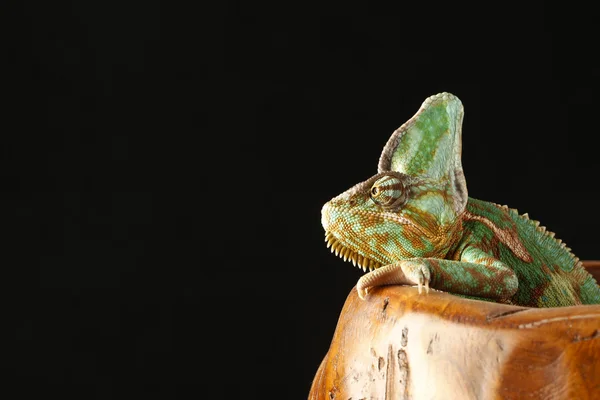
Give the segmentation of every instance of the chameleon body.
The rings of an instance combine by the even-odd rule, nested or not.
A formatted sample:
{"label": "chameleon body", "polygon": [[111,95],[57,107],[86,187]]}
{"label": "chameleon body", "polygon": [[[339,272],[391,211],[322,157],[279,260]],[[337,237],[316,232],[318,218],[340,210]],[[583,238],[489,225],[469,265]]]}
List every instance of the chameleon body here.
{"label": "chameleon body", "polygon": [[430,287],[465,297],[529,307],[552,307],[600,303],[600,287],[566,245],[526,214],[521,215],[514,209],[469,197],[461,161],[461,139],[464,110],[461,101],[451,93],[441,93],[427,98],[416,114],[392,134],[380,156],[377,174],[332,199],[323,206],[321,216],[327,244],[335,254],[370,272],[361,277],[356,286],[359,296],[364,299],[372,287],[391,284],[417,285],[420,293]]}

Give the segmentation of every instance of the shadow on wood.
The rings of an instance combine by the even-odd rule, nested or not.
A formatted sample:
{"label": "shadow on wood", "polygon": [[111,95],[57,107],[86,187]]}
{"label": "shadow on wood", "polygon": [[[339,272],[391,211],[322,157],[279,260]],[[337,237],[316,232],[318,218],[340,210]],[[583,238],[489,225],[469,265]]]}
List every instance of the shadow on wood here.
{"label": "shadow on wood", "polygon": [[[309,399],[483,399],[600,399],[600,305],[592,305],[542,309],[519,307],[465,299],[437,291],[421,295],[413,287],[389,286],[373,290],[365,302],[360,300],[353,288],[343,308],[331,345],[314,378]],[[600,262],[589,262],[583,264],[600,282]]]}

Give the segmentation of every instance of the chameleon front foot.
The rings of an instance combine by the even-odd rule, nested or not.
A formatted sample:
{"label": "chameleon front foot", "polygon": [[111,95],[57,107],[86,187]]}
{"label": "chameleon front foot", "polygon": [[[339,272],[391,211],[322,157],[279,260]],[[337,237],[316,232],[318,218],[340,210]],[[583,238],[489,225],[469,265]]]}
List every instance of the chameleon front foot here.
{"label": "chameleon front foot", "polygon": [[430,269],[422,263],[409,260],[405,260],[379,268],[361,277],[358,281],[356,286],[359,297],[364,300],[367,296],[370,288],[387,285],[417,285],[419,294],[423,293],[423,287],[428,294],[429,290],[429,285],[431,278]]}

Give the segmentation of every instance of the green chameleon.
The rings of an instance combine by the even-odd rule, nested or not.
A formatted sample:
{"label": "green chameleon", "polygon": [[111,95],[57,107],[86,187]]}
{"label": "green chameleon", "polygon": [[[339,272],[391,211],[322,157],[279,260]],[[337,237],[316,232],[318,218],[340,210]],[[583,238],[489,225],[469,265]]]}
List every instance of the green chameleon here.
{"label": "green chameleon", "polygon": [[370,288],[389,284],[418,285],[419,294],[430,287],[465,297],[529,307],[552,307],[600,303],[600,286],[565,245],[536,221],[507,207],[469,197],[461,162],[462,102],[453,94],[441,93],[426,99],[416,114],[392,134],[380,156],[377,174],[330,200],[322,207],[322,224],[326,232],[325,241],[335,254],[369,272],[360,278],[356,286],[359,296],[364,300]]}

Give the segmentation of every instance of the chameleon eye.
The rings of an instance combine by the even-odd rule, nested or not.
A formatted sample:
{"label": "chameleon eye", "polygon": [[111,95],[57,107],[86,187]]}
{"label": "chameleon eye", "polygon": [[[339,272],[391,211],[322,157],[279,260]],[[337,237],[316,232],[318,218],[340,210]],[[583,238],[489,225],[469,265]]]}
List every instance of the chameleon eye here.
{"label": "chameleon eye", "polygon": [[375,182],[370,191],[371,198],[373,201],[387,209],[393,209],[402,205],[406,197],[404,185],[400,179],[394,176],[384,176]]}

